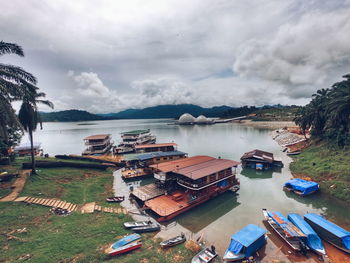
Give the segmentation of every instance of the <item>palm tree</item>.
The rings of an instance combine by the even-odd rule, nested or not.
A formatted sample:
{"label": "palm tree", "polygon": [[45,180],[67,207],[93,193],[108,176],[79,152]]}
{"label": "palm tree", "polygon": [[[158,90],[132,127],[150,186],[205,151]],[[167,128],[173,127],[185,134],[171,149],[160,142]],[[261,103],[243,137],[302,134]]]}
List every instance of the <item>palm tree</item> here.
{"label": "palm tree", "polygon": [[20,109],[18,117],[21,124],[25,131],[28,132],[31,146],[31,154],[32,170],[32,174],[36,174],[35,167],[35,158],[33,140],[33,133],[36,129],[38,124],[40,123],[40,127],[42,130],[42,125],[40,117],[38,110],[37,104],[43,104],[48,106],[52,108],[54,107],[53,103],[48,100],[42,100],[47,95],[44,93],[37,93],[33,96],[30,92],[27,96],[27,94],[23,97],[23,101]]}
{"label": "palm tree", "polygon": [[[0,132],[0,137],[5,143],[8,139],[8,128],[16,126],[20,127],[16,114],[12,107],[11,102],[17,100],[21,100],[26,93],[29,97],[33,96],[29,94],[35,94],[38,89],[36,86],[37,81],[35,77],[31,74],[23,70],[22,68],[11,65],[0,63]],[[0,41],[0,56],[7,54],[15,54],[22,57],[24,56],[23,50],[19,45],[11,43]]]}

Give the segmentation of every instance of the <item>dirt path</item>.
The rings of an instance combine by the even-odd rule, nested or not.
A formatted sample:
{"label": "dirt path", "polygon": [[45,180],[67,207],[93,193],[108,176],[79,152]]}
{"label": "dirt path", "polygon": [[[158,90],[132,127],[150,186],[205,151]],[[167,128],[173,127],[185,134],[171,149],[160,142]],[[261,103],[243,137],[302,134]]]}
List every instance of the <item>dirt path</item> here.
{"label": "dirt path", "polygon": [[20,172],[20,176],[16,180],[12,186],[13,188],[12,192],[8,195],[0,199],[0,202],[6,202],[15,200],[17,197],[21,192],[24,187],[25,184],[28,176],[30,175],[31,170],[23,170],[21,171]]}

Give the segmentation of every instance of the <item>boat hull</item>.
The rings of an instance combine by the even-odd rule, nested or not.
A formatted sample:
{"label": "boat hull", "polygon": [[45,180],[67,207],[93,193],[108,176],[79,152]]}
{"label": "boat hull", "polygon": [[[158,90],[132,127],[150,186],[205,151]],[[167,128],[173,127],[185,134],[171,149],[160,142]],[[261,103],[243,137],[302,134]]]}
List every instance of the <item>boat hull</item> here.
{"label": "boat hull", "polygon": [[131,246],[123,248],[119,248],[110,252],[110,253],[107,254],[112,257],[112,256],[116,256],[118,255],[127,253],[137,249],[141,247],[142,245],[142,243],[138,242],[140,243],[138,243],[133,246]]}

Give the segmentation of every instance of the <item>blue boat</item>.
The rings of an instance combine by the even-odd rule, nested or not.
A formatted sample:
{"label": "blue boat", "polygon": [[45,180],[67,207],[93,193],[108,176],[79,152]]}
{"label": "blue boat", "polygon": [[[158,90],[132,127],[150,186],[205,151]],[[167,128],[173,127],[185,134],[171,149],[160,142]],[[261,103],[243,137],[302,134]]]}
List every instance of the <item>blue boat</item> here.
{"label": "blue boat", "polygon": [[252,224],[250,224],[231,236],[231,242],[222,259],[226,262],[231,262],[241,260],[247,258],[251,256],[264,245],[266,244],[266,235],[265,237],[266,230]]}
{"label": "blue boat", "polygon": [[304,218],[321,238],[325,240],[338,248],[350,254],[350,232],[327,220],[323,217],[317,214],[312,213],[304,214]]}
{"label": "blue boat", "polygon": [[319,190],[319,186],[318,183],[310,181],[303,180],[303,179],[296,178],[291,180],[290,180],[284,184],[284,189],[289,191],[293,192],[298,195],[303,196],[309,195]]}
{"label": "blue boat", "polygon": [[288,213],[288,219],[306,235],[304,241],[307,245],[307,246],[318,254],[321,255],[326,255],[326,252],[322,242],[320,238],[308,223],[298,214],[294,213],[290,213],[289,215]]}
{"label": "blue boat", "polygon": [[124,246],[141,238],[142,237],[138,234],[130,234],[120,239],[111,245],[112,250],[113,249],[116,249]]}

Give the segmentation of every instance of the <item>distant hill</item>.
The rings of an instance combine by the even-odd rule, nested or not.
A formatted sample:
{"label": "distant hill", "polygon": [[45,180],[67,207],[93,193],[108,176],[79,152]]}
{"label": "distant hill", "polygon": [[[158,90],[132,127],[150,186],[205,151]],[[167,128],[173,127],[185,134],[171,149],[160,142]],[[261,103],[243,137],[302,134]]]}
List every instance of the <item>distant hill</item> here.
{"label": "distant hill", "polygon": [[162,105],[140,109],[130,109],[122,111],[118,113],[99,114],[99,116],[116,119],[135,119],[158,118],[178,118],[185,113],[189,113],[196,117],[200,115],[204,115],[208,117],[219,117],[223,115],[228,110],[232,109],[232,107],[226,106],[218,106],[210,108],[204,108],[196,105],[188,104],[180,104],[178,105]]}
{"label": "distant hill", "polygon": [[73,110],[69,110],[54,112],[47,113],[43,112],[40,112],[40,115],[43,122],[67,122],[82,121],[99,120],[103,120],[108,119],[105,117],[90,113],[86,111],[71,109]]}

